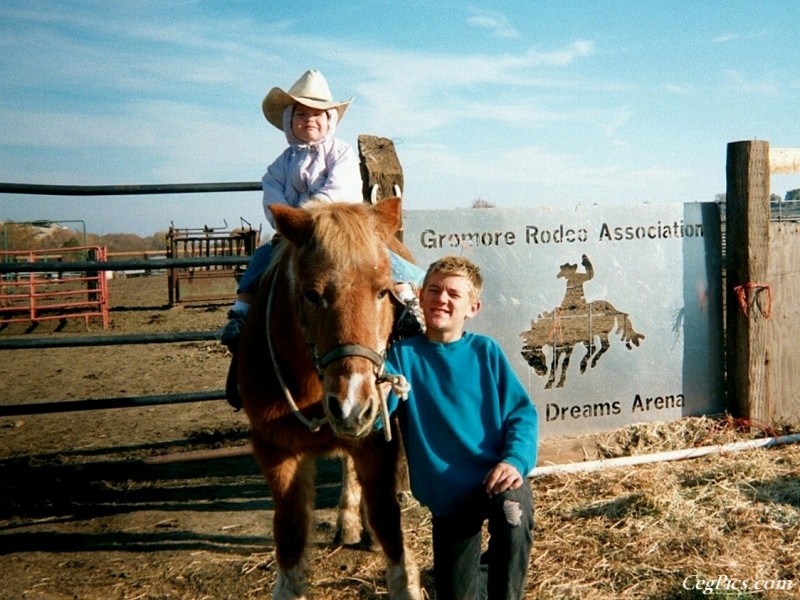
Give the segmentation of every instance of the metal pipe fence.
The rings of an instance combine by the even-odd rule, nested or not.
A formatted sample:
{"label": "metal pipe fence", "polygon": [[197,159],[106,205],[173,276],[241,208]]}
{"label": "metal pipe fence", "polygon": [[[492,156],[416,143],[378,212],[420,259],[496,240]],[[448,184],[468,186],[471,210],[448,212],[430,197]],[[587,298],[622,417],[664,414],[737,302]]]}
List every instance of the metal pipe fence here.
{"label": "metal pipe fence", "polygon": [[[11,275],[39,273],[122,271],[221,266],[234,267],[245,265],[250,261],[250,256],[213,256],[207,257],[173,258],[146,260],[78,261],[0,262],[0,281]],[[0,194],[15,194],[79,196],[111,196],[250,191],[262,190],[259,182],[87,186],[22,184],[0,182]],[[198,392],[127,397],[97,398],[4,405],[0,405],[0,417],[21,415],[149,406],[224,399],[224,389]],[[149,344],[209,341],[217,339],[217,331],[181,332],[141,334],[22,338],[18,337],[0,339],[0,351],[48,348],[67,348],[85,346],[108,346],[132,344]]]}

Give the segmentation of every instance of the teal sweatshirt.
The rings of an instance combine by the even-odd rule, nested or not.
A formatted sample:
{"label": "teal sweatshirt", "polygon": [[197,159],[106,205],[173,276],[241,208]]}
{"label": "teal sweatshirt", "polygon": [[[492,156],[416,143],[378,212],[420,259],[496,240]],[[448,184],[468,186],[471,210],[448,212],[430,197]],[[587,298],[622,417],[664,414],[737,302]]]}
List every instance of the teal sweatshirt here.
{"label": "teal sweatshirt", "polygon": [[464,498],[482,486],[483,477],[500,461],[510,463],[525,477],[535,467],[538,447],[538,418],[535,406],[517,377],[497,342],[486,336],[465,332],[460,340],[447,344],[432,342],[420,335],[397,342],[388,350],[387,371],[404,375],[411,385],[408,401],[401,401],[392,393],[389,399],[389,413],[397,411],[407,453],[412,492],[418,500],[429,508],[434,516],[450,514],[457,509]]}

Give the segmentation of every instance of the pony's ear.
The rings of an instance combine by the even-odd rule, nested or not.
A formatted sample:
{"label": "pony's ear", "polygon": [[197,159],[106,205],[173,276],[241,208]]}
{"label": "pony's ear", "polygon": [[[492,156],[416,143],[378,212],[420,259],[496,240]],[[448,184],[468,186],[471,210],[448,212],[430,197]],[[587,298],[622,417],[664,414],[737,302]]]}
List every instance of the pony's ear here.
{"label": "pony's ear", "polygon": [[306,210],[279,204],[271,204],[268,207],[272,214],[275,222],[276,230],[291,243],[296,247],[300,247],[308,240],[311,235],[313,226],[311,215]]}
{"label": "pony's ear", "polygon": [[378,222],[385,239],[393,236],[400,229],[402,216],[402,211],[401,198],[397,197],[390,197],[379,201],[374,207],[378,217]]}

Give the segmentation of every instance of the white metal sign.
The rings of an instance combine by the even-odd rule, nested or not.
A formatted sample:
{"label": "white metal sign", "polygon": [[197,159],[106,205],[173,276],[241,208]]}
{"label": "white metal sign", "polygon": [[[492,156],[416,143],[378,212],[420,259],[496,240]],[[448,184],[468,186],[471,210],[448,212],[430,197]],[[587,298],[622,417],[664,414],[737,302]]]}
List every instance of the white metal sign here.
{"label": "white metal sign", "polygon": [[583,206],[567,209],[471,209],[404,212],[404,241],[422,267],[447,254],[465,255],[481,267],[485,281],[482,310],[467,328],[497,338],[538,408],[541,438],[605,431],[636,422],[669,421],[688,415],[712,414],[723,411],[720,218],[717,204],[693,203],[609,207]]}

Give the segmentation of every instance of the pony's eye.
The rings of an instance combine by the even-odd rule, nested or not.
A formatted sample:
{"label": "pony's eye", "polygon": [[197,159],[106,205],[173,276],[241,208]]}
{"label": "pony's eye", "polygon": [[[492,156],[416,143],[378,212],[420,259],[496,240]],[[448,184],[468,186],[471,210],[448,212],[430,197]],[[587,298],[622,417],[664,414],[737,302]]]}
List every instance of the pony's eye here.
{"label": "pony's eye", "polygon": [[306,290],[303,295],[306,301],[314,305],[319,305],[321,298],[320,294],[313,290]]}
{"label": "pony's eye", "polygon": [[378,292],[377,297],[378,300],[381,300],[387,296],[390,292],[389,288],[384,288]]}

